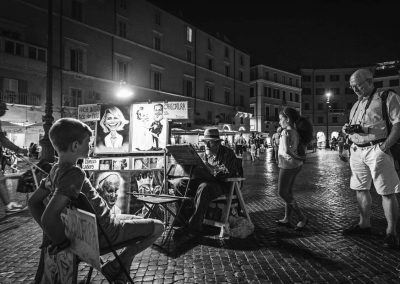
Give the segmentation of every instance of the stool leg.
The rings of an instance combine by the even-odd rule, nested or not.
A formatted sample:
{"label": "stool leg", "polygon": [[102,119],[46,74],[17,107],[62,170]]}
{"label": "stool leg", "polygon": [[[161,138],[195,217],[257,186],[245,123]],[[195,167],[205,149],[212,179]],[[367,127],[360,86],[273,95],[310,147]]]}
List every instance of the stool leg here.
{"label": "stool leg", "polygon": [[92,273],[93,271],[93,267],[90,267],[88,274],[87,273],[87,278],[85,283],[88,284],[90,284],[91,280]]}
{"label": "stool leg", "polygon": [[235,182],[235,189],[237,197],[239,201],[239,203],[247,219],[251,222],[251,220],[245,204],[244,201],[243,197],[241,193],[240,183],[239,182]]}
{"label": "stool leg", "polygon": [[221,226],[219,237],[221,238],[224,236],[224,232],[227,227],[229,224],[228,220],[231,206],[234,192],[234,188],[235,184],[233,183],[232,183],[227,200],[224,217],[224,218],[223,222],[222,220],[223,226]]}

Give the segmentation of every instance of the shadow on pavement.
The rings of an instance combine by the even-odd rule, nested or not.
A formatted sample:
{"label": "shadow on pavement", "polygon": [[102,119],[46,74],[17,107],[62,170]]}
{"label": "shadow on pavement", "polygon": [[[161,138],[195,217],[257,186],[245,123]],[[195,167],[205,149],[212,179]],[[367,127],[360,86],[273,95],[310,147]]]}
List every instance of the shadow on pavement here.
{"label": "shadow on pavement", "polygon": [[13,212],[13,213],[0,220],[0,234],[10,230],[15,229],[22,226],[26,223],[30,221],[32,218],[31,214],[30,214],[29,210],[22,210],[18,212]]}
{"label": "shadow on pavement", "polygon": [[317,252],[314,252],[306,248],[293,244],[289,242],[281,241],[280,243],[279,250],[283,255],[283,257],[286,253],[292,257],[298,259],[304,259],[305,261],[309,261],[314,263],[318,263],[322,266],[330,271],[334,271],[345,270],[350,267],[344,262],[337,260],[333,260],[331,255],[329,255]]}

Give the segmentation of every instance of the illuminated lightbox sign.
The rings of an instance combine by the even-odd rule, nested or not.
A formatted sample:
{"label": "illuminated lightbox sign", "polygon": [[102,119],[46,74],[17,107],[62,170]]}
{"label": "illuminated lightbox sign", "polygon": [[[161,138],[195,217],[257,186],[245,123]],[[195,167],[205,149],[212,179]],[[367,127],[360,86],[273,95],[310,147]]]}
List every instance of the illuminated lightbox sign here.
{"label": "illuminated lightbox sign", "polygon": [[188,102],[186,101],[181,101],[177,102],[171,102],[163,103],[164,107],[163,112],[164,117],[168,119],[174,120],[175,119],[188,119]]}

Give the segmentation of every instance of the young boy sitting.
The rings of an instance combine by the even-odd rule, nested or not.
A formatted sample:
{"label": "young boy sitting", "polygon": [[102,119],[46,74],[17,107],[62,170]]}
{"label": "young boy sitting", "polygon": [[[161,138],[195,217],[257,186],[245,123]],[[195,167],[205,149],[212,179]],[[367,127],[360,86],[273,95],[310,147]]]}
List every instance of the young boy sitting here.
{"label": "young boy sitting", "polygon": [[[119,256],[126,270],[129,271],[134,256],[148,247],[162,234],[164,227],[160,220],[142,219],[133,215],[112,215],[108,206],[88,180],[83,170],[76,165],[78,159],[88,157],[89,143],[92,132],[88,126],[78,120],[70,118],[62,118],[55,122],[49,132],[50,139],[59,157],[59,163],[53,166],[48,177],[41,182],[40,186],[33,194],[29,200],[29,208],[33,216],[51,242],[51,249],[56,253],[68,247],[70,242],[65,235],[64,228],[60,215],[69,203],[77,198],[80,192],[84,193],[95,211],[97,219],[113,244],[124,242],[140,237],[144,237],[140,243],[132,242]],[[102,273],[110,282],[119,281],[126,283],[127,279],[115,258],[102,266]],[[99,239],[100,249],[109,246],[101,233]],[[43,202],[49,195],[50,199],[46,207]]]}

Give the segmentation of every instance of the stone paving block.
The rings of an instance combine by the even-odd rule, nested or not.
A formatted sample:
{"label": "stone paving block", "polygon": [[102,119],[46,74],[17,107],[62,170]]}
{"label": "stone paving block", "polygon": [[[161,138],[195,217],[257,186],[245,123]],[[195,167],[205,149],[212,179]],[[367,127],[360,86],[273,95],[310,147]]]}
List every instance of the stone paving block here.
{"label": "stone paving block", "polygon": [[[244,184],[243,194],[249,209],[251,217],[256,227],[254,236],[246,240],[220,240],[215,236],[206,236],[194,244],[176,246],[171,243],[175,250],[167,252],[151,247],[136,256],[131,267],[131,275],[136,283],[307,283],[399,283],[400,251],[383,249],[381,245],[386,224],[380,198],[373,190],[372,222],[374,235],[370,237],[345,237],[340,234],[344,227],[357,221],[358,213],[354,193],[348,188],[350,173],[348,165],[337,159],[337,152],[321,150],[314,154],[310,154],[299,179],[295,183],[294,194],[299,204],[310,217],[310,223],[303,232],[297,233],[290,229],[276,227],[274,220],[281,218],[283,213],[283,203],[276,194],[277,172],[276,165],[265,161],[259,161],[245,165],[245,175],[247,179]],[[42,233],[40,227],[36,225],[28,213],[24,211],[0,221],[0,283],[24,283],[33,281],[36,270]],[[94,270],[92,283],[107,283],[102,275]],[[81,278],[86,274],[88,267],[80,264],[79,269]]]}

